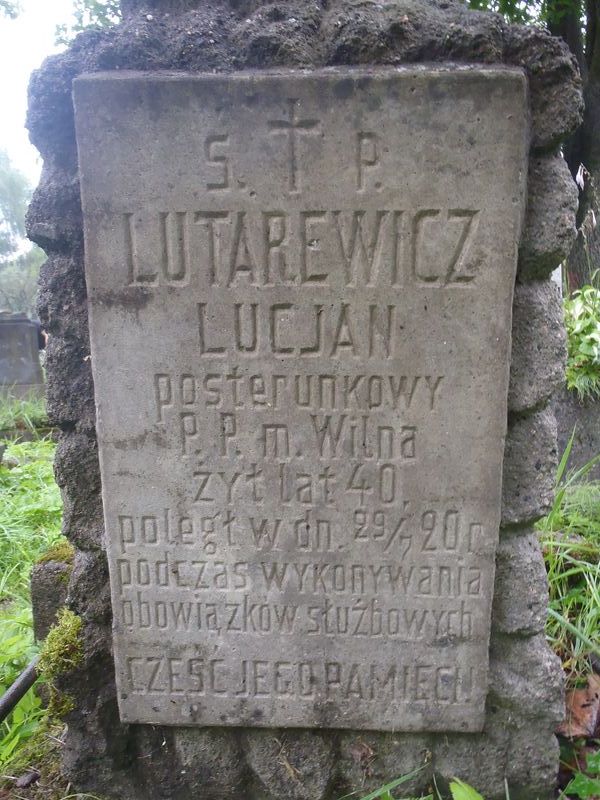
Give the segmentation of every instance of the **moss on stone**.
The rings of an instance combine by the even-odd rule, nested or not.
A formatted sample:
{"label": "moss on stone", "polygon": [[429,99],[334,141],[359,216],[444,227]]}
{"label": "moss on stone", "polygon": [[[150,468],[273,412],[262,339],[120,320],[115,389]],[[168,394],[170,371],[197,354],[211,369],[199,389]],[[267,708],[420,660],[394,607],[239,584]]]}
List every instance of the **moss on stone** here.
{"label": "moss on stone", "polygon": [[68,695],[59,691],[56,684],[56,679],[62,675],[69,673],[79,665],[83,658],[83,644],[81,639],[82,619],[69,609],[64,608],[59,611],[57,624],[50,629],[43,646],[38,664],[38,673],[42,681],[46,683],[50,692],[50,698],[48,708],[48,713],[51,718],[62,718],[75,707],[72,698]]}
{"label": "moss on stone", "polygon": [[72,565],[74,560],[74,555],[75,551],[73,546],[66,538],[62,538],[53,545],[38,559],[36,563],[60,562]]}

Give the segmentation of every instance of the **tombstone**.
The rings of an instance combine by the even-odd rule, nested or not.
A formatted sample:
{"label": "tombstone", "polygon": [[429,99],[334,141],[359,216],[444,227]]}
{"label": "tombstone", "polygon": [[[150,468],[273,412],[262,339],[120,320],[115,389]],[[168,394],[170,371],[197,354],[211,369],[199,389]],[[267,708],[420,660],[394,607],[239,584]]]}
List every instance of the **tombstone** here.
{"label": "tombstone", "polygon": [[[550,274],[573,238],[576,193],[557,147],[579,121],[581,99],[577,76],[564,46],[540,30],[506,26],[494,14],[475,14],[454,3],[360,7],[342,0],[327,5],[238,3],[212,9],[201,3],[126,4],[124,24],[49,60],[32,81],[29,130],[48,164],[29,215],[29,234],[50,253],[41,302],[44,324],[52,324],[48,380],[51,411],[63,430],[55,464],[67,498],[66,532],[77,549],[68,600],[83,619],[84,663],[60,684],[74,699],[63,766],[76,787],[110,796],[327,800],[371,789],[420,766],[405,792],[414,794],[458,774],[491,800],[505,796],[550,798],[559,760],[554,729],[563,712],[562,669],[544,639],[547,581],[533,523],[549,507],[556,464],[556,422],[548,402],[560,379],[565,334],[547,328],[557,309]],[[70,314],[60,310],[68,290]]]}
{"label": "tombstone", "polygon": [[[563,387],[555,396],[553,407],[556,416],[558,429],[558,445],[559,453],[564,453],[573,437],[568,465],[568,469],[579,469],[586,466],[591,461],[600,455],[600,402],[595,398],[587,398],[581,401],[576,392]],[[591,480],[600,480],[600,464],[596,463],[587,474],[587,478]]]}
{"label": "tombstone", "polygon": [[42,395],[44,390],[43,377],[39,356],[39,337],[37,325],[23,314],[0,312],[0,392],[5,395],[24,397],[28,395]]}

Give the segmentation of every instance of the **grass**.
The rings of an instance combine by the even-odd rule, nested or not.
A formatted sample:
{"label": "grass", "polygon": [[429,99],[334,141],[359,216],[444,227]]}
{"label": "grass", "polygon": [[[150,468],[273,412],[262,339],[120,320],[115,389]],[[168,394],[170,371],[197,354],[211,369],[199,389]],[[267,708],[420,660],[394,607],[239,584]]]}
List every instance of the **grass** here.
{"label": "grass", "polygon": [[10,395],[0,401],[0,431],[21,430],[33,431],[38,428],[48,426],[48,420],[44,398],[34,395],[20,398]]}
{"label": "grass", "polygon": [[[9,444],[5,455],[12,467],[0,466],[0,613],[0,693],[12,683],[37,652],[33,637],[31,605],[29,589],[29,577],[32,566],[48,547],[60,542],[61,508],[60,493],[54,481],[52,462],[55,446],[47,437],[26,443]],[[19,748],[33,736],[44,714],[40,701],[35,693],[30,691],[13,712],[0,726],[0,774],[17,758]]]}
{"label": "grass", "polygon": [[[52,465],[55,446],[48,436],[23,443],[4,441],[7,447],[0,472],[0,693],[12,683],[37,652],[33,634],[29,579],[31,567],[49,547],[58,545],[62,539],[60,532],[62,507],[59,489],[54,480]],[[17,766],[24,747],[39,729],[45,713],[36,692],[30,691],[0,726],[0,775],[12,766]],[[20,400],[11,398],[0,403],[0,429],[32,430],[47,421],[41,400],[28,398]]]}
{"label": "grass", "polygon": [[549,583],[550,599],[546,632],[554,650],[560,657],[570,686],[575,686],[585,681],[586,675],[591,672],[593,658],[600,666],[600,481],[586,481],[587,475],[597,459],[577,471],[566,472],[573,440],[572,436],[559,466],[554,504],[549,515],[538,523]]}

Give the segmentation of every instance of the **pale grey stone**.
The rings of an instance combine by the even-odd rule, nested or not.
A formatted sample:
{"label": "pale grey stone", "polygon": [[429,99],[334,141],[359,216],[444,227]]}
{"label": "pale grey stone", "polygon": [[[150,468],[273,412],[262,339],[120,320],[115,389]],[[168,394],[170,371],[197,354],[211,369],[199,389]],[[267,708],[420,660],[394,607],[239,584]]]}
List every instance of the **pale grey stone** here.
{"label": "pale grey stone", "polygon": [[546,572],[537,533],[531,531],[526,533],[507,534],[500,541],[496,557],[496,571],[492,623],[495,629],[506,634],[530,635],[539,633],[544,630],[547,612],[548,592]]}
{"label": "pale grey stone", "polygon": [[566,355],[566,336],[563,319],[562,301],[559,288],[553,280],[516,283],[513,307],[512,351],[508,401],[509,412],[522,412],[543,405],[565,380],[564,367]]}
{"label": "pale grey stone", "polygon": [[516,637],[497,635],[493,636],[490,651],[490,695],[491,701],[521,717],[539,719],[556,725],[563,720],[565,711],[564,702],[564,674],[562,670],[560,660],[551,650],[544,634],[540,634],[530,637]]}
{"label": "pale grey stone", "polygon": [[578,190],[565,161],[560,153],[532,157],[529,165],[528,196],[527,212],[523,234],[519,250],[519,263],[518,274],[520,280],[527,280],[545,278],[566,258],[576,238],[576,215],[578,204]]}
{"label": "pale grey stone", "polygon": [[556,797],[557,767],[559,756],[559,743],[555,734],[553,724],[543,720],[530,720],[513,727],[511,730],[507,755],[507,780],[511,800],[550,800]]}
{"label": "pale grey stone", "polygon": [[[527,128],[523,74],[516,70],[418,68],[213,76],[92,75],[75,81],[75,101],[81,169],[93,365],[113,606],[119,702],[122,720],[179,725],[237,725],[474,731],[483,727],[494,552],[498,529],[515,256],[524,204]],[[418,136],[418,150],[405,147]]]}
{"label": "pale grey stone", "polygon": [[458,777],[470,783],[488,800],[506,800],[505,780],[508,784],[510,797],[520,800],[548,800],[553,797],[557,774],[558,756],[558,746],[551,722],[543,718],[524,719],[519,713],[490,702],[487,708],[485,729],[481,735],[452,736],[435,735],[432,748],[434,772],[439,789],[445,788],[453,777]]}
{"label": "pale grey stone", "polygon": [[556,420],[552,409],[545,408],[525,417],[517,417],[510,420],[507,433],[503,477],[503,495],[502,524],[507,526],[535,521],[548,512],[553,501],[557,459],[557,431]]}
{"label": "pale grey stone", "polygon": [[445,736],[436,734],[432,748],[433,770],[439,787],[443,792],[452,778],[457,777],[468,782],[488,800],[500,800],[505,772],[506,756],[510,731],[505,714],[501,713],[501,724],[496,723],[497,711],[488,707],[486,715],[486,726],[483,732],[477,735]]}

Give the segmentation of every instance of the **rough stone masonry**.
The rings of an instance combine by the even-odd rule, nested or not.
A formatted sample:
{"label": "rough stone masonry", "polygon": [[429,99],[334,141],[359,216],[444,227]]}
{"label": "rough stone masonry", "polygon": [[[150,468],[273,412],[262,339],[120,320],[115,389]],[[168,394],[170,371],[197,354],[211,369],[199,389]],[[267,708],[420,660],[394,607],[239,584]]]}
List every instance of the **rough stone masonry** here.
{"label": "rough stone masonry", "polygon": [[[550,503],[556,459],[556,424],[547,404],[560,378],[564,348],[558,300],[548,276],[573,240],[576,191],[557,148],[579,122],[582,101],[576,69],[566,47],[540,30],[505,25],[497,15],[474,13],[454,3],[168,3],[124,4],[125,23],[109,31],[84,33],[65,54],[50,58],[32,79],[29,128],[46,166],[29,213],[29,233],[50,255],[41,275],[40,315],[50,335],[47,364],[50,413],[62,431],[56,467],[65,502],[65,532],[78,550],[68,600],[84,621],[85,663],[62,685],[74,698],[64,765],[76,786],[117,797],[333,799],[347,792],[370,788],[422,764],[410,791],[459,774],[490,798],[501,797],[506,777],[513,797],[549,797],[559,760],[553,730],[562,713],[561,670],[544,639],[546,576],[532,525]],[[211,470],[225,474],[214,503],[236,502],[235,451],[248,452],[252,441],[266,471],[284,467],[277,507],[319,486],[298,487],[298,461],[334,468],[336,442],[343,442],[349,458],[373,471],[380,454],[389,468],[379,485],[381,510],[360,494],[377,488],[376,473],[346,484],[356,491],[357,507],[341,501],[334,486],[322,488],[318,520],[282,512],[281,533],[299,564],[298,546],[338,546],[339,554],[320,554],[346,581],[351,563],[335,523],[370,531],[364,564],[373,563],[385,544],[375,538],[400,511],[392,473],[404,476],[411,499],[427,501],[415,517],[429,541],[456,542],[465,565],[481,569],[481,585],[490,584],[498,528],[494,593],[466,596],[459,633],[448,631],[446,666],[434,631],[411,649],[415,661],[395,654],[393,598],[385,599],[387,635],[368,655],[422,670],[394,725],[382,702],[347,704],[347,726],[324,705],[318,720],[299,703],[251,698],[249,718],[239,703],[218,720],[219,696],[208,701],[210,728],[121,723],[113,661],[107,543],[111,561],[117,664],[124,666],[127,626],[154,658],[157,637],[145,638],[140,622],[156,598],[125,586],[117,597],[117,555],[121,547],[125,583],[152,561],[155,577],[175,565],[146,552],[154,536],[165,536],[179,523],[180,545],[196,533],[186,520],[185,498],[176,496],[191,457],[205,456]],[[176,163],[144,141],[165,103],[177,101],[169,151],[189,147],[189,114],[226,116],[216,97],[199,104],[198,82],[235,93],[244,82],[254,85],[260,102],[238,103],[250,131],[259,111],[268,111],[271,173],[248,164],[234,201],[192,205],[191,171],[180,163],[175,181],[151,182]],[[377,177],[378,150],[373,136],[355,140],[345,169],[334,151],[325,165],[315,154],[321,128],[343,138],[385,131],[391,87],[401,96],[413,86],[428,102],[403,104],[413,115],[396,123],[404,137],[412,124],[433,164],[420,170],[417,134]],[[92,112],[110,123],[112,141],[100,170],[86,149],[102,131],[79,127],[89,269],[86,287],[72,88],[74,78],[97,72],[76,82],[77,105],[97,98]],[[506,370],[512,277],[510,244],[519,231],[521,74],[527,77],[531,123],[527,209],[520,242],[512,316],[512,354],[507,394]],[[376,88],[365,93],[352,81],[365,127],[326,116],[341,100],[344,66],[395,65],[444,61],[442,68],[394,72],[366,71]],[[443,388],[463,399],[469,376],[470,404],[458,404],[452,442],[466,436],[465,453],[489,442],[474,494],[470,459],[440,447],[437,474],[452,475],[434,498],[432,445],[442,442],[452,408]],[[149,705],[146,678],[137,660],[118,680],[146,686],[134,703],[120,696],[123,719],[176,723],[182,715]],[[202,179],[222,195],[231,176],[225,141],[214,138],[196,143]],[[483,118],[480,137],[460,103],[468,102],[467,85],[491,79],[490,107],[506,109],[502,133]],[[288,81],[285,94],[302,101],[304,86],[321,81],[321,117],[305,101],[266,107],[279,93],[260,89],[273,80]],[[88,330],[88,298],[92,307],[92,334],[108,528],[104,532]],[[193,279],[206,279],[206,302],[177,286],[212,244],[219,249]],[[322,603],[302,607],[307,663],[315,659],[308,630],[329,623]],[[136,499],[130,472],[141,468],[130,448],[136,435],[148,454],[145,496]],[[259,414],[251,406],[277,402],[282,406],[261,444],[250,427]],[[344,379],[358,381],[350,403],[377,403],[368,416],[333,405],[331,393],[343,396]],[[402,304],[394,302],[401,284],[406,292],[412,357],[397,332]],[[188,78],[107,78],[106,71],[185,71]],[[260,347],[259,370],[244,368],[232,383],[218,365],[234,358],[246,363]],[[504,448],[502,518],[493,512],[508,397],[508,431]],[[137,121],[139,153],[129,164],[114,142],[135,135],[127,120]],[[305,278],[327,277],[311,297],[284,279],[303,270]],[[497,271],[480,272],[482,250],[486,237],[495,237]],[[430,604],[414,587],[404,608],[439,613],[440,597]],[[256,688],[290,685],[261,665],[252,675]],[[167,442],[170,474],[163,485],[150,470]],[[326,352],[331,374],[327,385],[311,389],[320,372],[309,365]],[[256,69],[302,66],[302,77],[260,77]],[[112,120],[102,92],[121,92],[125,113]],[[282,638],[240,665],[286,655]],[[462,359],[440,350],[445,331],[465,345]],[[482,225],[485,170],[496,229]],[[328,660],[343,665],[350,651],[336,634]],[[405,404],[409,385],[424,396],[394,417],[393,396]],[[112,406],[105,364],[121,364]],[[458,169],[469,135],[474,155],[470,174]],[[379,358],[378,369],[362,378],[361,352]],[[210,434],[218,407],[237,416],[223,419],[220,438]],[[398,167],[406,172],[408,205],[398,203]],[[251,67],[248,77],[189,78],[189,73],[238,73]],[[305,205],[288,199],[318,184],[321,192]],[[215,666],[211,685],[220,692],[232,677]],[[193,334],[198,360],[173,347]],[[459,562],[421,556],[417,566],[445,567]],[[346,261],[353,226],[364,250]],[[397,266],[374,287],[367,270]],[[330,168],[347,183],[342,194],[325,180]],[[441,673],[426,671],[420,648],[434,656]],[[451,63],[488,65],[488,71],[448,69]],[[156,377],[152,391],[143,396],[140,385],[150,370]],[[292,441],[290,424],[303,413],[301,437]],[[466,731],[447,709],[463,705]],[[493,599],[488,675],[486,620]],[[164,204],[184,187],[189,204]],[[174,356],[169,370],[154,371],[160,356]],[[443,103],[451,94],[462,132]],[[341,607],[334,585],[323,584],[330,602]],[[267,257],[251,256],[257,241],[267,243]],[[129,340],[110,339],[125,321]],[[433,306],[416,314],[416,302],[425,296]],[[261,491],[260,481],[244,480],[246,492]],[[366,190],[363,206],[350,199],[352,191]],[[139,174],[143,150],[154,167]],[[115,275],[127,252],[128,277]],[[302,122],[295,150],[288,132]],[[438,529],[431,513],[441,514],[448,524]],[[148,319],[163,336],[149,338]],[[288,359],[278,382],[273,367]],[[313,159],[301,159],[301,147],[312,148]],[[305,165],[319,170],[306,184]],[[429,361],[434,368],[422,374],[414,368]],[[340,270],[325,270],[319,253]],[[294,253],[283,242],[306,242]],[[250,684],[239,674],[237,692]],[[287,159],[275,158],[287,141]],[[273,505],[263,519],[277,519]]]}

